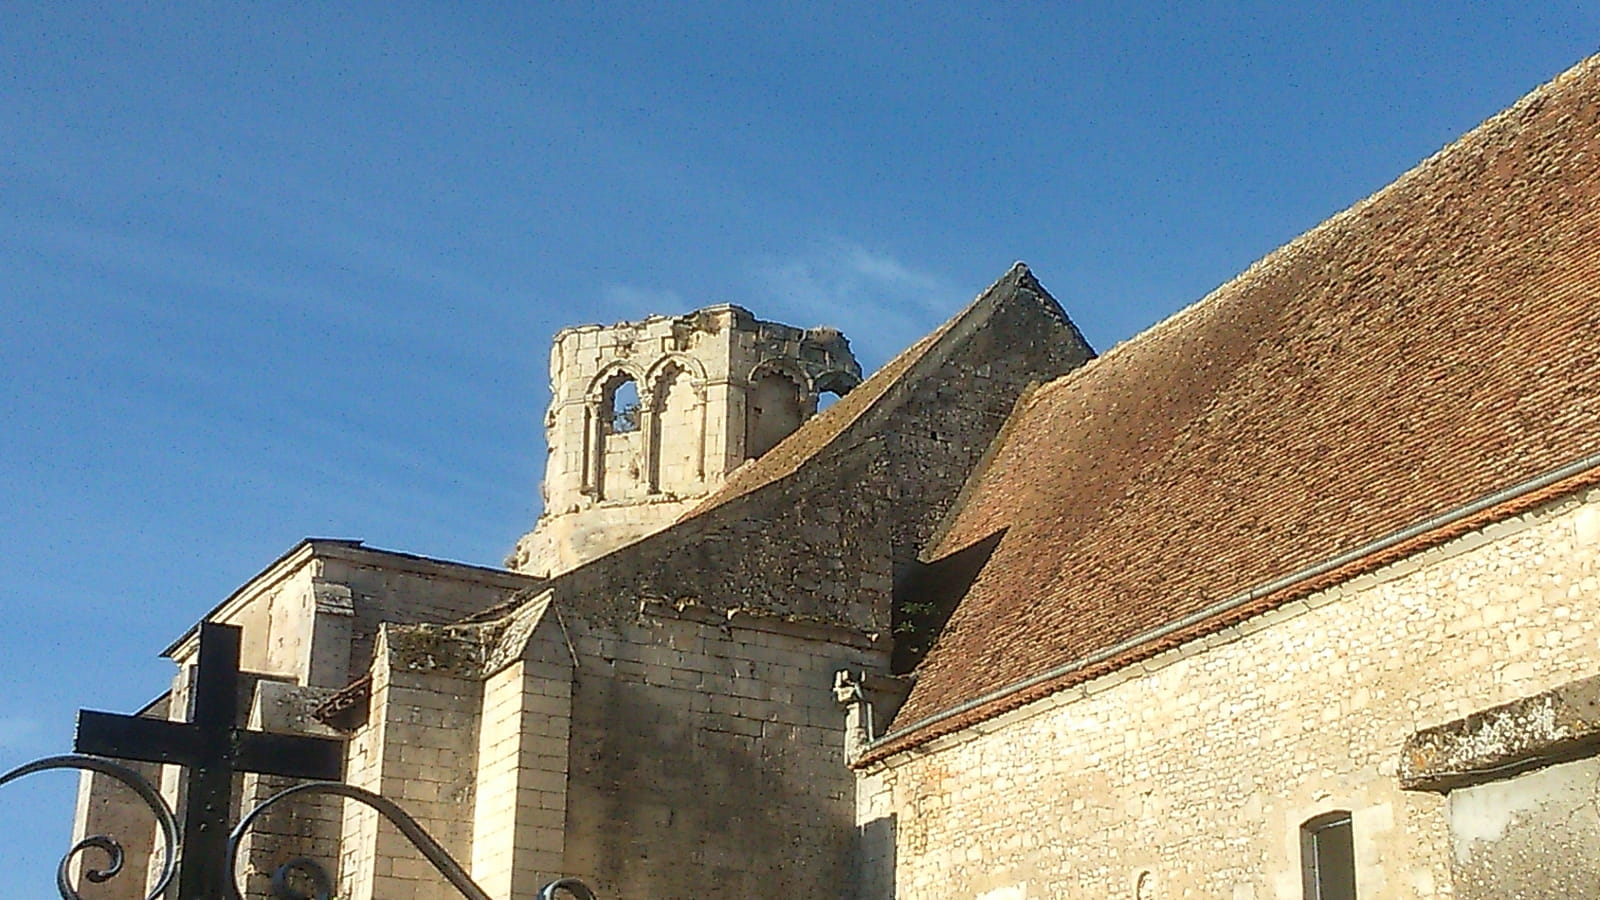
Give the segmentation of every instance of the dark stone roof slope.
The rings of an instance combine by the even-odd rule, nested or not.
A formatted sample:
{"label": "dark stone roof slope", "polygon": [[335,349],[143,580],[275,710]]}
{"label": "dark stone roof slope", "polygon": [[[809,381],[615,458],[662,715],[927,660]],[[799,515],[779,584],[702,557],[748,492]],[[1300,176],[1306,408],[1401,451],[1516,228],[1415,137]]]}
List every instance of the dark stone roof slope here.
{"label": "dark stone roof slope", "polygon": [[982,329],[1006,304],[1016,304],[1025,296],[1037,306],[1039,314],[1054,321],[1065,337],[1043,330],[1042,336],[1059,342],[1064,348],[1056,354],[1068,360],[1055,371],[1065,370],[1093,355],[1087,343],[1052,297],[1039,284],[1025,264],[1018,262],[963,310],[906,349],[824,411],[809,420],[766,453],[734,471],[717,491],[682,517],[687,519],[794,474],[802,465],[824,454],[844,450],[880,431],[885,417],[895,412],[902,401],[894,392],[916,378],[918,368],[937,367],[956,344],[960,332]]}
{"label": "dark stone roof slope", "polygon": [[875,758],[1008,709],[991,692],[1117,647],[1251,589],[1600,451],[1600,56],[1580,64],[1367,199],[1270,255],[1198,303],[1024,399],[930,556],[941,557],[1004,532],[921,667],[915,686]]}

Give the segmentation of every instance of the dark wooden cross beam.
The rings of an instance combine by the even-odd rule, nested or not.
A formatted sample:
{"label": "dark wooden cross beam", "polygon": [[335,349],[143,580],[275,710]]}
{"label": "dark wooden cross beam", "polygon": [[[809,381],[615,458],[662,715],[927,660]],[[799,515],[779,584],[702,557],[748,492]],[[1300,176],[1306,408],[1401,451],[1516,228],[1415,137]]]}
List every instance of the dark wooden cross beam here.
{"label": "dark wooden cross beam", "polygon": [[338,780],[342,773],[343,740],[249,731],[240,728],[238,707],[241,628],[203,621],[200,625],[198,672],[192,684],[190,722],[180,722],[82,710],[79,714],[75,746],[76,752],[114,758],[177,765],[185,768],[180,859],[176,879],[179,900],[211,900],[227,896],[223,882],[229,823],[233,808],[233,775],[239,771],[318,780]]}

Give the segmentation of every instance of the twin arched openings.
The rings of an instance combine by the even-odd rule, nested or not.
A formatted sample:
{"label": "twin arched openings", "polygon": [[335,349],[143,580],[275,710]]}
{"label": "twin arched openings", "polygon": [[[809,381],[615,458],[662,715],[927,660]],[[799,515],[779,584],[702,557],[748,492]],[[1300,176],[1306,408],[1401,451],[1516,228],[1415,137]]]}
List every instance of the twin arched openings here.
{"label": "twin arched openings", "polygon": [[599,499],[625,499],[655,494],[691,492],[704,483],[705,406],[703,392],[704,379],[692,360],[668,359],[644,374],[621,364],[612,366],[595,380],[588,395],[589,427],[587,431],[585,470],[587,488]]}
{"label": "twin arched openings", "polygon": [[[587,401],[589,423],[585,447],[585,487],[599,500],[622,500],[664,494],[689,495],[704,487],[707,473],[708,412],[703,371],[694,359],[669,357],[643,373],[623,363],[614,363],[592,382]],[[743,459],[763,455],[818,410],[822,397],[836,399],[854,387],[859,379],[847,372],[831,372],[813,380],[800,366],[784,359],[761,364],[750,376],[744,406]],[[731,426],[738,420],[724,412],[716,419]]]}

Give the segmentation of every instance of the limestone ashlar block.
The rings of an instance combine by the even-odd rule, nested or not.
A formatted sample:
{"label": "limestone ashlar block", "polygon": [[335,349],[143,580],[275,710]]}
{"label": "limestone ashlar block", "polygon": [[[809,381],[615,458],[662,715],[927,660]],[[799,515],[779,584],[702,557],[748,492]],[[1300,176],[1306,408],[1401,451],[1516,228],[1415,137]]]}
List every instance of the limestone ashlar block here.
{"label": "limestone ashlar block", "polygon": [[1405,742],[1398,773],[1403,788],[1444,793],[1467,785],[1512,777],[1528,770],[1592,754],[1600,747],[1600,676],[1582,680],[1474,713],[1469,716],[1416,732]]}

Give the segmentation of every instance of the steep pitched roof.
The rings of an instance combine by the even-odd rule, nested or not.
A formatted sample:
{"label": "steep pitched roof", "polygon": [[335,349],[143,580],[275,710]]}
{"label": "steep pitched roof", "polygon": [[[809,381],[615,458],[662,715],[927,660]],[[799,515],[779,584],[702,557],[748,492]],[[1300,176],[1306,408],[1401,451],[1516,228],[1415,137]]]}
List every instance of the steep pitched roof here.
{"label": "steep pitched roof", "polygon": [[1052,318],[1056,318],[1087,351],[1087,342],[1023,263],[1018,262],[967,307],[901,353],[827,409],[806,422],[767,453],[732,472],[723,486],[681,518],[688,519],[791,475],[809,460],[849,447],[873,432],[883,416],[901,401],[893,389],[918,377],[927,369],[938,366],[951,345],[979,327],[1008,303],[1038,302]]}
{"label": "steep pitched roof", "polygon": [[[942,537],[934,557],[1004,533],[919,670],[915,687],[874,759],[1018,705],[999,694],[1044,673],[1137,643],[1156,629],[1208,615],[1214,604],[1600,451],[1600,56],[1580,64],[1367,199],[1270,255],[1196,304],[1024,400]],[[1096,673],[1086,669],[1029,690],[1034,698]]]}

